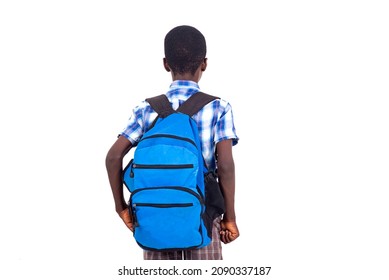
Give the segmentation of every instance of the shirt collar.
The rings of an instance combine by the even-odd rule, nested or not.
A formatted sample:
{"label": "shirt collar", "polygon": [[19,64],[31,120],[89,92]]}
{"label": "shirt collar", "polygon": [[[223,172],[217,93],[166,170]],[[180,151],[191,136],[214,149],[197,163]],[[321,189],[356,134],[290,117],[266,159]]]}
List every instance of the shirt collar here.
{"label": "shirt collar", "polygon": [[176,80],[172,82],[170,86],[170,89],[181,88],[193,88],[198,90],[200,89],[198,83],[194,82],[195,81],[185,80]]}

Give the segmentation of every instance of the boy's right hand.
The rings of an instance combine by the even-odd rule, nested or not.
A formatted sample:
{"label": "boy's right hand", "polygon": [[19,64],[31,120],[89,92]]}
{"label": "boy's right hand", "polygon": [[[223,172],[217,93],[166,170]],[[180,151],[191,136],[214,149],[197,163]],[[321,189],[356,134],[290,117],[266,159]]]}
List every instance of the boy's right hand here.
{"label": "boy's right hand", "polygon": [[133,232],[134,230],[133,222],[132,217],[128,209],[123,209],[119,214],[120,217],[128,228]]}

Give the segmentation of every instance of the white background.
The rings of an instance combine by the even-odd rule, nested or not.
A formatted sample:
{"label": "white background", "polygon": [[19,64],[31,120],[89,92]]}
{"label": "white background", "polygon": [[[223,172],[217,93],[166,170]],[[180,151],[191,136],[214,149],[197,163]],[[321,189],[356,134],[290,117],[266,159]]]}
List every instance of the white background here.
{"label": "white background", "polygon": [[[118,267],[142,265],[142,252],[116,214],[104,164],[106,153],[127,121],[133,106],[146,97],[166,92],[172,79],[162,66],[164,36],[173,27],[183,24],[194,25],[206,36],[208,47],[208,68],[200,82],[202,91],[223,97],[232,104],[240,142],[234,149],[236,169],[236,207],[240,238],[223,248],[225,260],[217,265],[272,266],[268,279],[388,279],[389,243],[388,216],[389,124],[388,79],[389,69],[388,10],[383,1],[106,1],[0,1],[0,127],[1,135],[0,158],[0,223],[0,279],[129,279],[117,276]],[[214,265],[202,262],[186,264],[193,267]]]}

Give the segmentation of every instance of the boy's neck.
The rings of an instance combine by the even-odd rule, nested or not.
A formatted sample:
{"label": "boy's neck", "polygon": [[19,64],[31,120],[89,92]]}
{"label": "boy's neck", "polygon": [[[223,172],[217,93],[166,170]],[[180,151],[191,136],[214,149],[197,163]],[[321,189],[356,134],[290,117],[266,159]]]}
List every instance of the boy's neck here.
{"label": "boy's neck", "polygon": [[203,72],[200,67],[199,67],[194,74],[190,73],[174,74],[175,73],[171,72],[172,78],[173,81],[178,80],[187,80],[192,81],[198,83],[200,80],[202,76],[202,72]]}
{"label": "boy's neck", "polygon": [[182,74],[172,75],[172,79],[173,81],[180,80],[187,80],[192,81],[197,83],[199,82],[199,78],[194,75],[193,75],[189,73],[190,74]]}

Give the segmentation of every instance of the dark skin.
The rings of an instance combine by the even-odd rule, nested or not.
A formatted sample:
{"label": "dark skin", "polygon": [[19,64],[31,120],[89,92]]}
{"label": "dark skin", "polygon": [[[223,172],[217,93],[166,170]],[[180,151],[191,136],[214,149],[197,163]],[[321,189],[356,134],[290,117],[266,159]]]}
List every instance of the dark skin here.
{"label": "dark skin", "polygon": [[[235,194],[235,169],[232,151],[232,140],[224,140],[216,144],[217,154],[217,164],[219,181],[225,200],[226,211],[221,222],[221,227],[220,236],[223,243],[230,243],[239,237],[239,231],[236,222],[234,202]],[[116,211],[127,227],[132,231],[134,230],[131,214],[128,210],[123,192],[122,169],[123,159],[132,147],[131,143],[127,138],[120,136],[111,147],[106,156],[106,167],[110,184],[114,199]],[[172,72],[165,58],[163,60],[164,69],[171,73],[173,81],[178,80],[189,80],[198,83],[201,78],[202,74],[207,68],[207,61],[206,57],[194,74],[190,73],[177,74]]]}

